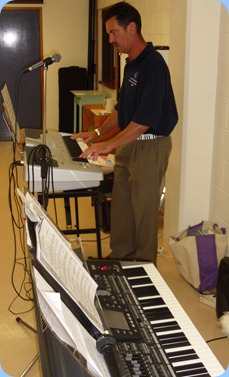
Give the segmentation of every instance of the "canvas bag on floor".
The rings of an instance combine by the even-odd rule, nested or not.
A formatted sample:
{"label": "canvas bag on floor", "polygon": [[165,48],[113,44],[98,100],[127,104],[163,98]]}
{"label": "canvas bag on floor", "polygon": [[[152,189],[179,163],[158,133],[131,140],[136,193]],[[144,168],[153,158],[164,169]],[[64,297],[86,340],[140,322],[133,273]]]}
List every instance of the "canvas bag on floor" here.
{"label": "canvas bag on floor", "polygon": [[216,287],[218,271],[218,266],[221,260],[225,255],[227,248],[227,236],[225,228],[219,228],[217,224],[213,224],[209,221],[204,221],[194,226],[191,226],[187,229],[170,238],[169,243],[171,250],[179,271],[187,282],[200,292],[204,292],[209,291]]}

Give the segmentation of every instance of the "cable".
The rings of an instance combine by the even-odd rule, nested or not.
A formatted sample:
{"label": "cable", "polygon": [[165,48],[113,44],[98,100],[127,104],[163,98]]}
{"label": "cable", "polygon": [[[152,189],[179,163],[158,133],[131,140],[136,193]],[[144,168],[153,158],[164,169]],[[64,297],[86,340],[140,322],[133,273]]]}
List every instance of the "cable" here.
{"label": "cable", "polygon": [[[18,182],[18,167],[23,165],[23,161],[16,161],[16,154],[18,139],[18,122],[19,88],[21,78],[23,74],[23,70],[20,70],[17,75],[15,85],[14,97],[15,119],[15,123],[13,127],[14,136],[13,141],[13,160],[9,167],[9,178],[8,201],[9,208],[11,216],[11,222],[12,228],[14,249],[13,250],[14,256],[11,274],[11,283],[13,288],[16,293],[16,296],[7,309],[13,313],[11,307],[18,297],[27,302],[33,301],[31,293],[32,286],[31,283],[31,278],[26,255],[26,245],[24,227],[22,205],[21,201],[17,194]],[[15,274],[18,266],[22,271],[22,280],[18,289],[15,280]],[[22,257],[18,258],[18,251],[20,245]],[[33,309],[32,308],[26,311],[27,312]],[[19,240],[19,246],[17,243]]]}
{"label": "cable", "polygon": [[[32,290],[32,286],[30,272],[27,262],[26,251],[26,244],[24,226],[25,225],[23,221],[24,216],[21,201],[17,194],[18,182],[18,174],[17,167],[23,165],[23,163],[15,160],[15,156],[9,168],[9,185],[8,200],[11,217],[14,247],[14,260],[11,275],[11,281],[13,288],[17,295],[10,305],[8,310],[15,314],[11,308],[16,299],[20,298],[25,301],[33,301],[31,292]],[[46,210],[48,203],[48,194],[50,187],[50,181],[53,192],[54,192],[52,160],[51,152],[47,146],[43,145],[39,145],[33,149],[29,157],[28,166],[32,165],[32,174],[33,178],[32,183],[34,193],[34,168],[37,164],[41,165],[41,170],[42,178],[45,182],[44,189],[44,195],[45,201],[43,204]],[[22,281],[19,288],[16,286],[15,277],[16,268],[20,266],[23,272]],[[18,248],[17,241],[19,240],[20,248],[23,254],[23,258],[18,258]],[[30,169],[28,167],[28,178]],[[30,186],[30,180],[29,178],[28,186]],[[55,215],[56,213],[56,204],[55,206]],[[33,310],[31,308],[27,311]],[[57,221],[57,214],[56,219]]]}
{"label": "cable", "polygon": [[[48,195],[49,191],[53,191],[52,192],[54,196],[55,193],[54,188],[53,165],[53,161],[51,152],[49,148],[45,144],[40,144],[32,149],[28,157],[28,165],[27,169],[28,181],[28,188],[34,196],[35,188],[35,166],[39,165],[41,168],[41,177],[43,185],[42,190],[43,188],[42,196],[44,201],[42,205],[45,210],[47,210],[49,196]],[[54,198],[54,209],[56,225],[58,227],[57,211],[55,197]],[[29,173],[31,169],[31,174]],[[32,175],[31,180],[30,175]],[[50,189],[51,186],[51,190]]]}
{"label": "cable", "polygon": [[[19,90],[20,82],[24,71],[23,69],[18,72],[16,79],[14,97],[15,119],[14,129],[13,152],[13,160],[9,168],[9,181],[8,202],[10,211],[13,236],[14,250],[14,257],[11,275],[11,280],[12,286],[17,295],[10,304],[8,310],[13,313],[11,308],[16,299],[20,298],[25,301],[33,301],[31,292],[32,290],[32,286],[30,272],[27,261],[26,253],[25,251],[27,247],[25,239],[22,204],[17,192],[18,184],[18,174],[17,167],[24,164],[20,161],[16,161],[16,154],[18,138],[18,121],[19,95]],[[50,184],[50,177],[51,179],[52,189],[54,193],[52,162],[51,152],[47,147],[42,145],[35,149],[37,162],[42,164],[41,166],[42,176],[45,182],[44,191],[44,196],[45,200],[44,207],[46,209],[48,202],[48,195]],[[17,266],[18,267],[22,268],[23,274],[20,286],[17,288],[15,281],[15,274]],[[23,256],[22,258],[18,258],[18,248],[20,246]],[[54,200],[54,207],[57,222],[57,217],[56,204]],[[33,178],[33,194],[34,192],[34,171],[32,172]],[[19,240],[19,246],[16,242]],[[33,310],[31,308],[27,311]]]}
{"label": "cable", "polygon": [[[20,199],[17,194],[18,182],[18,166],[22,166],[20,161],[15,161],[10,164],[9,171],[9,180],[8,201],[11,217],[11,221],[13,237],[14,249],[14,256],[12,269],[11,274],[11,283],[13,288],[17,295],[7,309],[13,313],[11,308],[16,299],[20,298],[25,301],[33,301],[31,295],[31,278],[29,269],[27,264],[25,235],[24,230],[23,216],[22,207]],[[16,287],[15,278],[16,267],[22,268],[23,275],[22,276],[22,280],[19,288]],[[23,255],[22,257],[18,258],[18,252],[17,239],[19,240],[19,244]]]}
{"label": "cable", "polygon": [[223,336],[223,337],[214,338],[206,341],[206,343],[211,343],[209,342],[220,340],[227,339],[228,337],[227,336]]}

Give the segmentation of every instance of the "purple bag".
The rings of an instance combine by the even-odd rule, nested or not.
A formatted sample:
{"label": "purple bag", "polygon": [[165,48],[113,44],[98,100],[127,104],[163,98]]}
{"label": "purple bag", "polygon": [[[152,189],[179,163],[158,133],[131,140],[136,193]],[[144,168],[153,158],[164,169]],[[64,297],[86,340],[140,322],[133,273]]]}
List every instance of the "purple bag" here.
{"label": "purple bag", "polygon": [[210,291],[217,286],[218,267],[221,260],[224,257],[227,250],[227,237],[225,228],[219,228],[217,224],[213,224],[208,221],[204,221],[196,225],[190,227],[186,230],[179,233],[175,236],[170,238],[169,242],[172,253],[178,268],[181,274],[187,282],[200,292]]}

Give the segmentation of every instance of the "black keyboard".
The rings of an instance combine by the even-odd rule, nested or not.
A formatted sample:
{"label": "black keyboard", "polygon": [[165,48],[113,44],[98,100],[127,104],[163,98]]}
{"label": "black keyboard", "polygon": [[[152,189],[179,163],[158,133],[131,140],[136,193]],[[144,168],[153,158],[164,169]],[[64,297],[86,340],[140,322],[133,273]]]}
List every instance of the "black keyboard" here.
{"label": "black keyboard", "polygon": [[126,367],[126,376],[169,377],[205,377],[216,376],[220,369],[220,365],[183,310],[163,280],[153,264],[148,264],[128,266],[128,265],[121,266],[119,262],[104,260],[100,261],[87,260],[89,272],[98,285],[98,296],[108,325],[117,342],[119,353]]}

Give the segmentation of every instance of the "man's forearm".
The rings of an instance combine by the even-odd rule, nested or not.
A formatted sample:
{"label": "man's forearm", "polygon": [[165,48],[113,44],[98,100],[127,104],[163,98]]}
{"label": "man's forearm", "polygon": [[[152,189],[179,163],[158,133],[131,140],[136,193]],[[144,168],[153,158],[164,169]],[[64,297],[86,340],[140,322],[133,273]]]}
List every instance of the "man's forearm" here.
{"label": "man's forearm", "polygon": [[118,112],[114,109],[107,119],[103,122],[101,126],[98,128],[101,135],[101,136],[105,135],[114,129],[118,127]]}

